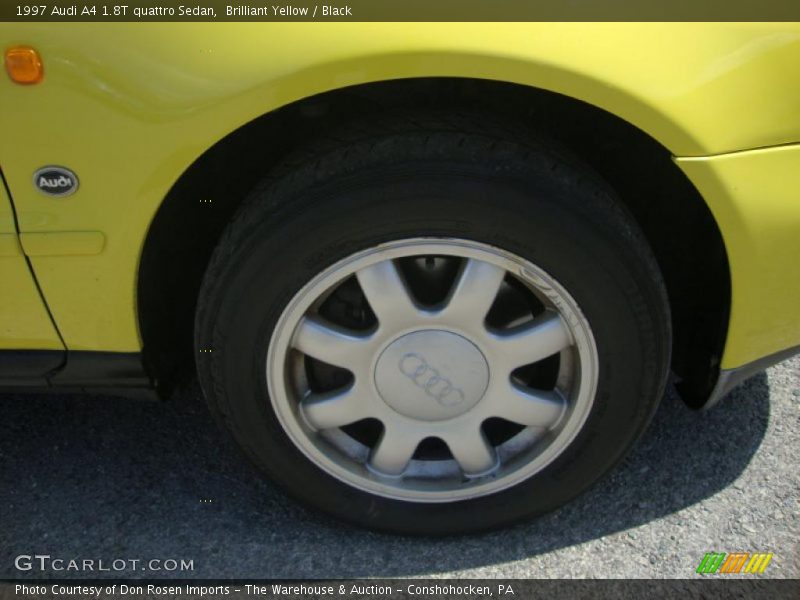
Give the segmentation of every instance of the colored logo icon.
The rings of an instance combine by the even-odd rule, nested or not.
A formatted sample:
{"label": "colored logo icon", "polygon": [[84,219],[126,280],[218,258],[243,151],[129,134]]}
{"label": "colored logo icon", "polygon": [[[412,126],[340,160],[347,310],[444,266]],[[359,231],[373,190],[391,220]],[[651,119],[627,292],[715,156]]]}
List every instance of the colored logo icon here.
{"label": "colored logo icon", "polygon": [[764,572],[771,561],[773,557],[773,553],[750,553],[746,552],[732,553],[717,553],[711,552],[706,554],[695,571],[699,574],[737,574],[741,573],[752,574],[760,574]]}

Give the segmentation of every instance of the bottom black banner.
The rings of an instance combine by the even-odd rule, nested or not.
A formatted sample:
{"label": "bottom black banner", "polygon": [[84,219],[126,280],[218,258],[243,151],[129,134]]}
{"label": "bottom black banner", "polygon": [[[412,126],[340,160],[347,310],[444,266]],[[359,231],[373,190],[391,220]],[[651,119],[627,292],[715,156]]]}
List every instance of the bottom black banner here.
{"label": "bottom black banner", "polygon": [[0,600],[14,599],[39,600],[86,600],[95,599],[126,600],[223,599],[301,600],[324,599],[348,600],[365,599],[419,600],[479,600],[501,598],[592,600],[602,598],[625,599],[650,599],[673,598],[690,599],[795,600],[800,598],[800,586],[796,580],[732,579],[713,579],[699,578],[688,580],[531,580],[511,579],[499,580],[406,579],[398,580],[303,580],[279,581],[237,580],[8,580],[0,581]]}

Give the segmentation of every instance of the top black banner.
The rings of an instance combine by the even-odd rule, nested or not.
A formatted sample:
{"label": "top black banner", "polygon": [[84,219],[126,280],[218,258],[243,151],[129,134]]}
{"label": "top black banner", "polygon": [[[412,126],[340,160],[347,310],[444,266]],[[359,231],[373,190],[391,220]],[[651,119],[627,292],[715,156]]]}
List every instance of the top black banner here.
{"label": "top black banner", "polygon": [[329,0],[322,2],[309,0],[5,0],[0,1],[0,21],[35,22],[151,22],[159,21],[284,22],[318,21],[323,22],[487,22],[606,21],[800,21],[800,0],[592,0]]}

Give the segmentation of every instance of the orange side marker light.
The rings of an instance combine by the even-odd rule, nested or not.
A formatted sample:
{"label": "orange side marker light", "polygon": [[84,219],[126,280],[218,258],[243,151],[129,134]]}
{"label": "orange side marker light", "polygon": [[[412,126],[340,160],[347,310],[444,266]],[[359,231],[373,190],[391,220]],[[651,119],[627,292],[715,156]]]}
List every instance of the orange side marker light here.
{"label": "orange side marker light", "polygon": [[6,49],[5,54],[5,67],[8,74],[12,81],[19,84],[27,85],[36,84],[42,81],[44,73],[41,58],[39,54],[34,48],[27,46],[17,46]]}

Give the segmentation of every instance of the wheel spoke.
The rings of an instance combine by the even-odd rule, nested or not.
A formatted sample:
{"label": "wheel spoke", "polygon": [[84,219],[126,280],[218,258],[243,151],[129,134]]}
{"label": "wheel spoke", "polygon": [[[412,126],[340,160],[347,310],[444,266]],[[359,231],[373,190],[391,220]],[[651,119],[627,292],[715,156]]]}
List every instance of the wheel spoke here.
{"label": "wheel spoke", "polygon": [[455,283],[448,302],[442,313],[443,318],[452,319],[462,322],[474,322],[482,324],[496,297],[505,275],[505,270],[490,263],[468,258]]}
{"label": "wheel spoke", "polygon": [[324,394],[312,394],[303,399],[300,406],[307,421],[312,427],[318,430],[322,430],[340,427],[359,421],[370,416],[369,405],[369,398],[362,393],[357,384],[344,391],[336,391]]}
{"label": "wheel spoke", "polygon": [[550,428],[558,421],[566,408],[566,403],[562,396],[556,391],[541,391],[525,390],[518,387],[510,382],[500,390],[493,393],[487,399],[490,403],[489,409],[493,416],[500,417],[522,425]]}
{"label": "wheel spoke", "polygon": [[299,324],[293,340],[293,347],[312,357],[332,365],[347,368],[354,372],[359,365],[369,360],[370,345],[368,336],[360,336],[314,317],[304,317]]}
{"label": "wheel spoke", "polygon": [[479,427],[477,431],[459,431],[443,436],[445,442],[464,473],[468,475],[478,475],[486,473],[495,467],[498,461],[497,455],[495,450],[488,441]]}
{"label": "wheel spoke", "polygon": [[385,260],[360,270],[356,274],[359,283],[381,327],[390,327],[394,324],[411,321],[418,321],[422,313],[415,305],[397,267],[393,261]]}
{"label": "wheel spoke", "polygon": [[493,350],[496,356],[497,364],[510,371],[517,367],[537,362],[555,354],[571,345],[571,338],[567,328],[558,314],[549,311],[529,323],[516,328],[508,332],[504,332],[493,336],[494,344]]}
{"label": "wheel spoke", "polygon": [[378,443],[373,449],[369,461],[370,467],[377,472],[389,475],[400,475],[405,470],[421,440],[418,435],[398,427],[385,426],[384,431]]}

